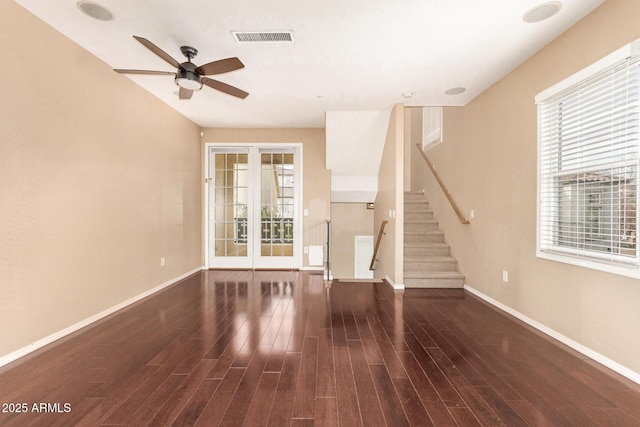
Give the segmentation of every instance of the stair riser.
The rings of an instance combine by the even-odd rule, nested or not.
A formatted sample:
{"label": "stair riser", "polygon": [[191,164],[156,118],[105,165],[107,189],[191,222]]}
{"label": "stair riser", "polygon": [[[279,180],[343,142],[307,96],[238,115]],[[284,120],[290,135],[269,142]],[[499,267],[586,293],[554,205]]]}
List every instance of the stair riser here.
{"label": "stair riser", "polygon": [[464,288],[464,279],[416,279],[404,278],[404,284],[406,288]]}
{"label": "stair riser", "polygon": [[428,202],[424,200],[420,201],[410,201],[404,200],[404,205],[405,209],[409,207],[427,208],[428,209],[429,208],[429,204]]}
{"label": "stair riser", "polygon": [[431,262],[427,259],[423,262],[412,262],[404,264],[404,269],[405,273],[407,272],[430,271],[457,271],[457,262]]}
{"label": "stair riser", "polygon": [[429,210],[429,207],[427,203],[405,203],[404,206],[404,211],[407,212],[423,212]]}
{"label": "stair riser", "polygon": [[418,256],[422,257],[435,256],[447,256],[451,253],[448,247],[438,248],[416,247],[404,247],[404,256]]}
{"label": "stair riser", "polygon": [[426,235],[418,234],[406,234],[405,232],[404,239],[405,243],[418,243],[422,242],[427,243],[444,243],[444,234],[430,234]]}
{"label": "stair riser", "polygon": [[410,212],[405,210],[404,217],[405,215],[405,222],[407,221],[426,220],[433,220],[434,218],[433,212],[425,210],[421,211]]}
{"label": "stair riser", "polygon": [[404,200],[421,200],[423,201],[428,200],[426,199],[428,198],[424,197],[424,193],[404,193]]}
{"label": "stair riser", "polygon": [[438,231],[438,223],[413,223],[405,221],[404,230],[405,233],[428,232],[434,231]]}
{"label": "stair riser", "polygon": [[422,198],[424,199],[409,200],[405,199],[404,203],[405,207],[408,206],[427,206],[430,204],[429,203],[426,199]]}

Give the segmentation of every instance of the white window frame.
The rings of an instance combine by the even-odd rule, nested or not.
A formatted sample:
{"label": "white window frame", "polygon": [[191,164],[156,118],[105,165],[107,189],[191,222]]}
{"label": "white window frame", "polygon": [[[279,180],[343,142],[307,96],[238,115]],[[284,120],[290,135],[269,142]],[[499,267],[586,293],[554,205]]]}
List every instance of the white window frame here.
{"label": "white window frame", "polygon": [[[560,246],[547,245],[542,242],[542,206],[546,194],[542,187],[543,176],[542,139],[542,128],[540,106],[538,112],[538,143],[537,192],[538,198],[537,208],[536,253],[537,257],[612,273],[635,278],[640,278],[640,242],[636,240],[636,256],[629,263],[629,257],[620,257],[604,254],[600,257],[598,252],[586,250],[581,253],[575,249],[566,249]],[[538,94],[535,98],[535,102],[539,105],[551,98],[585,81],[628,58],[640,55],[640,39],[621,48]],[[640,209],[636,203],[636,222],[640,224]],[[640,161],[636,159],[636,164]]]}
{"label": "white window frame", "polygon": [[443,142],[443,134],[442,130],[443,124],[443,107],[423,107],[422,122],[423,126],[422,147],[423,151],[427,151]]}

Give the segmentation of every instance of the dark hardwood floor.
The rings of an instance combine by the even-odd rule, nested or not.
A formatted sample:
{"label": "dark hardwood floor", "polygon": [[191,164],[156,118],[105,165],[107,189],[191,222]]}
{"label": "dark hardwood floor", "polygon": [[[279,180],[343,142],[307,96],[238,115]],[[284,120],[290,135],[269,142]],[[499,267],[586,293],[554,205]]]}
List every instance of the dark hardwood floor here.
{"label": "dark hardwood floor", "polygon": [[4,411],[26,409],[26,413],[0,412],[0,426],[76,425],[331,426],[591,426],[640,426],[640,390],[638,386],[492,308],[462,290],[407,290],[396,294],[387,284],[334,282],[328,289],[321,276],[295,272],[266,272],[208,271],[194,276],[0,370],[0,399]]}

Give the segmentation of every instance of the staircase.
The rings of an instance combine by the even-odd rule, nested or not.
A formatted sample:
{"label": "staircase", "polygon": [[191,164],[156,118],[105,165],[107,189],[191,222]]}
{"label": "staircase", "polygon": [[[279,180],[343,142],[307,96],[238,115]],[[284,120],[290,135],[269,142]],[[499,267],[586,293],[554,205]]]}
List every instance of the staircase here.
{"label": "staircase", "polygon": [[438,221],[433,218],[433,214],[422,192],[405,192],[404,214],[404,284],[406,288],[463,288],[465,276],[458,272],[456,259],[450,256],[450,247],[444,240],[444,233],[438,229]]}

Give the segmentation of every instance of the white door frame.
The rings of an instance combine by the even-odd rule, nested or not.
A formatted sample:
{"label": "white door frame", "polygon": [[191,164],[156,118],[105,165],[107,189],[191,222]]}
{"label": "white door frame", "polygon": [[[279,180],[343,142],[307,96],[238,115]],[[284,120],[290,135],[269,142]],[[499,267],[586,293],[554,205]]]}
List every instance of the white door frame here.
{"label": "white door frame", "polygon": [[[276,149],[291,148],[295,149],[294,162],[294,189],[296,202],[294,206],[294,234],[293,257],[268,257],[268,261],[264,258],[257,262],[261,254],[253,252],[258,245],[246,248],[251,255],[248,260],[244,257],[239,257],[237,265],[229,265],[219,268],[247,268],[302,269],[302,247],[303,243],[302,228],[303,218],[302,214],[303,196],[303,143],[204,143],[204,202],[203,207],[204,229],[204,258],[205,268],[217,268],[211,261],[209,252],[210,246],[209,226],[210,204],[209,195],[210,169],[210,148],[217,148],[249,148],[249,161],[252,162],[252,156],[259,156],[259,150],[272,148]],[[258,216],[254,213],[255,202],[248,206],[248,218]],[[259,183],[254,175],[260,175],[250,173],[250,185],[257,187]],[[253,226],[249,224],[248,231],[252,233],[260,233],[255,231]],[[250,200],[256,200],[255,196]]]}

